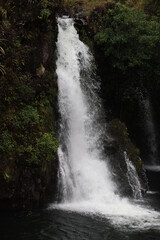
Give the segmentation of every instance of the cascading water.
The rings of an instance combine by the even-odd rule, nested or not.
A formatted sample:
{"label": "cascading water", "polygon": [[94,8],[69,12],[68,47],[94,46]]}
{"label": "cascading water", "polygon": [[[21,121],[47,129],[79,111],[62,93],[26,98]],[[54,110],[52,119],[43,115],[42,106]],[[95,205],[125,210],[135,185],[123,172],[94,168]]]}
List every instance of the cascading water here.
{"label": "cascading water", "polygon": [[[116,220],[110,217],[114,224],[125,224],[130,222],[131,225],[144,227],[153,224],[157,225],[157,220],[158,214],[152,210],[131,203],[126,199],[121,199],[118,195],[118,190],[112,180],[108,165],[108,160],[104,153],[103,141],[106,134],[106,127],[104,123],[101,108],[101,104],[96,92],[99,86],[94,78],[93,65],[93,58],[87,46],[81,42],[74,26],[73,20],[68,18],[58,18],[58,29],[57,54],[57,67],[56,71],[58,79],[58,84],[59,94],[58,99],[60,116],[61,114],[60,134],[59,138],[60,142],[60,146],[58,151],[59,163],[59,186],[61,198],[61,203],[51,205],[53,208],[92,213],[102,214],[106,216],[116,216]],[[128,216],[131,218],[129,222]]]}
{"label": "cascading water", "polygon": [[126,152],[124,152],[124,157],[126,162],[127,168],[127,177],[130,185],[132,189],[134,199],[142,199],[141,185],[139,179],[136,169],[133,164],[129,159]]}
{"label": "cascading water", "polygon": [[157,148],[156,135],[154,123],[152,109],[150,101],[148,97],[147,98],[142,100],[142,104],[145,110],[145,130],[148,143],[150,152],[149,151],[150,164],[153,165],[157,165],[157,161],[158,157]]}
{"label": "cascading water", "polygon": [[158,149],[157,144],[155,127],[154,120],[153,116],[152,107],[149,97],[144,97],[142,93],[140,95],[140,107],[141,105],[143,112],[144,110],[144,127],[146,140],[148,148],[147,150],[148,152],[148,160],[146,164],[145,163],[145,168],[150,171],[155,171],[159,172],[160,170],[160,165],[158,157]]}
{"label": "cascading water", "polygon": [[92,76],[91,65],[93,60],[91,55],[87,46],[80,41],[77,33],[74,27],[72,19],[59,19],[59,33],[57,45],[58,53],[57,70],[59,93],[59,108],[61,115],[61,134],[60,138],[61,142],[58,152],[60,163],[59,175],[62,192],[62,202],[70,201],[68,202],[87,200],[91,201],[97,199],[99,202],[101,199],[105,199],[112,202],[115,197],[115,187],[111,179],[110,174],[103,156],[103,135],[105,130],[105,126],[99,123],[100,111],[99,112],[100,102],[95,92],[98,87]]}

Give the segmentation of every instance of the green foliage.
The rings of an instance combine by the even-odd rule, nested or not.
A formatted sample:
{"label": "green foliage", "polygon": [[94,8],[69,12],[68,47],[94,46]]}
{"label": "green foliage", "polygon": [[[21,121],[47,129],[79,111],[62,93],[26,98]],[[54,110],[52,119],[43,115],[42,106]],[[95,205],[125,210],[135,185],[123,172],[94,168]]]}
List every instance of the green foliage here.
{"label": "green foliage", "polygon": [[145,9],[146,10],[150,13],[154,15],[160,16],[160,7],[159,0],[142,0],[142,5]]}
{"label": "green foliage", "polygon": [[46,161],[50,161],[55,158],[54,157],[58,147],[58,142],[54,136],[54,133],[50,132],[51,133],[45,133],[38,139],[37,140],[37,148],[38,154],[41,159],[45,159]]}
{"label": "green foliage", "polygon": [[155,68],[155,61],[158,66],[157,72],[160,76],[160,72],[158,69],[160,66],[160,61],[158,55],[155,53],[160,51],[160,25],[158,21],[155,17],[150,20],[144,13],[137,9],[124,7],[123,5],[117,4],[114,8],[109,10],[107,16],[106,14],[104,18],[105,24],[105,28],[99,33],[95,36],[95,40],[97,44],[103,48],[105,52],[105,56],[111,61],[113,67],[125,72],[130,69],[137,67],[141,67],[147,70],[151,70],[153,62]]}
{"label": "green foliage", "polygon": [[[129,129],[133,129],[134,125],[132,121],[135,117],[135,112],[138,111],[138,89],[144,90],[144,87],[149,92],[153,91],[158,93],[160,86],[160,60],[159,56],[160,52],[160,23],[158,18],[149,16],[141,10],[136,8],[130,8],[119,3],[110,5],[103,11],[95,10],[92,23],[95,27],[94,18],[99,23],[94,30],[94,48],[98,57],[99,65],[103,80],[103,93],[105,100],[112,110],[114,116],[119,118],[126,123]],[[133,130],[133,136],[135,136],[135,130]]]}
{"label": "green foliage", "polygon": [[17,149],[17,153],[20,158],[25,158],[26,162],[29,164],[33,164],[41,166],[45,164],[47,160],[49,162],[55,160],[55,156],[58,146],[58,142],[56,138],[55,137],[53,132],[49,132],[49,133],[40,134],[42,135],[38,138],[36,140],[35,138],[33,143],[29,143],[29,141],[27,144],[19,145]]}
{"label": "green foliage", "polygon": [[[19,208],[28,208],[26,202],[29,203],[37,201],[34,192],[39,193],[41,198],[49,184],[50,178],[52,173],[56,172],[56,153],[58,145],[54,132],[54,109],[53,102],[57,92],[54,77],[54,68],[52,60],[52,53],[54,49],[53,33],[56,37],[55,9],[58,5],[59,1],[47,0],[40,0],[26,1],[22,0],[16,1],[8,0],[3,2],[0,7],[0,67],[0,113],[1,111],[0,123],[0,200],[8,199],[14,207],[20,204]],[[36,69],[42,62],[45,68],[45,77],[38,78],[36,74]],[[33,193],[32,189],[33,185],[35,189]],[[41,183],[37,185],[37,181]]]}
{"label": "green foliage", "polygon": [[[35,96],[35,90],[26,84],[22,83],[23,84],[18,84],[17,82],[17,99],[19,99],[19,100],[22,104],[27,103],[28,103],[28,104],[34,100]],[[23,81],[25,78],[25,76],[23,76]]]}
{"label": "green foliage", "polygon": [[20,48],[21,46],[20,40],[18,39],[16,39],[14,43],[14,47],[16,48]]}
{"label": "green foliage", "polygon": [[50,22],[51,10],[54,6],[55,8],[56,3],[54,1],[48,0],[41,0],[39,4],[40,8],[40,13],[38,17],[38,18],[47,24],[51,23]]}
{"label": "green foliage", "polygon": [[48,9],[42,9],[40,13],[39,19],[44,20],[48,20],[48,19],[51,14],[50,10]]}
{"label": "green foliage", "polygon": [[27,129],[32,127],[38,124],[39,124],[39,115],[37,109],[37,108],[27,105],[28,106],[26,106],[21,110],[20,110],[16,116],[15,115],[12,122],[15,127],[25,130],[27,130]]}
{"label": "green foliage", "polygon": [[0,141],[0,152],[1,154],[3,153],[7,153],[5,154],[12,152],[13,152],[14,149],[16,145],[16,143],[13,138],[12,134],[10,133],[6,130],[6,131],[1,132]]}
{"label": "green foliage", "polygon": [[53,2],[55,1],[49,0],[41,0],[40,2],[40,6],[44,9],[55,6],[57,3]]}
{"label": "green foliage", "polygon": [[2,19],[6,19],[7,17],[7,12],[1,5],[0,7],[0,14],[2,17]]}
{"label": "green foliage", "polygon": [[3,175],[4,179],[6,182],[10,182],[11,178],[10,172],[8,167],[7,167],[4,172]]}

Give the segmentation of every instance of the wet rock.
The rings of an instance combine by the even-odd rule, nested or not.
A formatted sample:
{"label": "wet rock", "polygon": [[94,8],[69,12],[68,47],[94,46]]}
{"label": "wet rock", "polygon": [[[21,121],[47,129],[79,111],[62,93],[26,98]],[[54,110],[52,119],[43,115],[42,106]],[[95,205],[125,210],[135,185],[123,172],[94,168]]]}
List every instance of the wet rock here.
{"label": "wet rock", "polygon": [[73,17],[76,24],[79,25],[86,25],[87,23],[87,17],[84,11],[82,6],[77,6],[74,11]]}
{"label": "wet rock", "polygon": [[75,25],[82,26],[86,24],[86,21],[85,20],[76,18],[75,20],[74,18],[75,24]]}
{"label": "wet rock", "polygon": [[139,151],[133,144],[130,139],[128,135],[127,129],[124,123],[121,122],[117,119],[113,120],[109,123],[109,130],[110,134],[112,137],[110,140],[110,144],[106,144],[106,152],[109,157],[110,161],[110,168],[112,173],[112,177],[113,179],[116,183],[118,187],[118,190],[122,196],[132,196],[133,194],[131,187],[128,180],[127,173],[127,167],[125,159],[124,152],[127,152],[127,155],[135,167],[141,184],[141,188],[142,194],[146,192],[148,188],[147,180],[145,172],[143,166],[142,162],[139,156]]}

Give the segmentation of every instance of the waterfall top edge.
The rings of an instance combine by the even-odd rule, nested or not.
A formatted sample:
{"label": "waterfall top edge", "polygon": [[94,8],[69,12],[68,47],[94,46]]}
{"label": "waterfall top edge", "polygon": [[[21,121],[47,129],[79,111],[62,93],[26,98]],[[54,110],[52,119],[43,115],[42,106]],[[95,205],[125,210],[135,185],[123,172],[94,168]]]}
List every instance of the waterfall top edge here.
{"label": "waterfall top edge", "polygon": [[65,19],[66,19],[70,18],[69,15],[64,15],[60,18]]}
{"label": "waterfall top edge", "polygon": [[60,25],[64,31],[65,30],[68,28],[68,27],[73,25],[74,23],[74,19],[67,16],[62,16],[64,17],[58,17],[57,20],[58,25]]}

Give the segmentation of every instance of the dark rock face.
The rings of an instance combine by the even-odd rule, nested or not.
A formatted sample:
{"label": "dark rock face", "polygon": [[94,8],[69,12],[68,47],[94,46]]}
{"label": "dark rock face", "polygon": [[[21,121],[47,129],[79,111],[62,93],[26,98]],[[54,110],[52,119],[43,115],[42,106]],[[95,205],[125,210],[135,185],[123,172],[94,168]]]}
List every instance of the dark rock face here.
{"label": "dark rock face", "polygon": [[84,12],[82,8],[81,8],[77,10],[73,16],[75,20],[75,21],[79,21],[78,20],[82,22],[84,26],[86,23],[87,18],[85,13]]}
{"label": "dark rock face", "polygon": [[83,19],[75,18],[74,21],[76,26],[79,25],[77,26],[82,26],[86,24],[85,20]]}
{"label": "dark rock face", "polygon": [[141,159],[140,159],[138,150],[133,144],[129,138],[126,126],[118,120],[116,119],[112,120],[109,124],[109,132],[112,137],[109,144],[106,144],[106,151],[110,159],[110,166],[113,178],[113,179],[116,183],[118,187],[118,190],[122,196],[132,196],[133,194],[132,189],[129,183],[127,175],[127,167],[125,159],[124,152],[126,152],[130,160],[135,167],[137,171],[141,185],[141,190],[143,195],[148,189],[147,179],[146,176],[142,163]]}
{"label": "dark rock face", "polygon": [[84,11],[82,6],[80,5],[76,6],[72,6],[74,7],[69,6],[64,8],[64,9],[61,10],[61,14],[59,15],[63,16],[65,15],[69,17],[73,18],[76,26],[82,26],[87,24],[87,17],[85,12]]}
{"label": "dark rock face", "polygon": [[[42,206],[52,199],[54,196],[56,188],[56,184],[57,178],[56,180],[57,173],[56,175],[57,170],[50,163],[46,167],[45,171],[42,173],[40,168],[35,167],[25,168],[23,170],[23,167],[19,168],[17,172],[15,171],[16,174],[14,178],[9,182],[7,182],[2,179],[0,180],[2,180],[0,184],[1,191],[0,198],[0,208],[4,210],[29,210],[41,207]],[[52,193],[51,194],[50,189],[53,189]]]}
{"label": "dark rock face", "polygon": [[127,176],[127,168],[124,157],[124,154],[121,148],[120,147],[118,142],[113,140],[110,144],[110,147],[107,148],[107,152],[109,157],[110,163],[110,167],[112,174],[113,181],[115,182],[118,188],[118,192],[119,192],[121,196],[131,196],[133,195],[132,190],[129,184]]}
{"label": "dark rock face", "polygon": [[159,193],[160,189],[160,167],[158,166],[149,166],[151,167],[146,167],[146,173],[148,180],[149,190],[152,191],[158,191]]}

